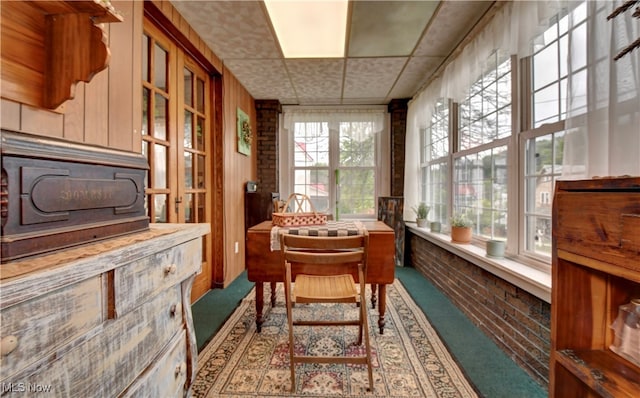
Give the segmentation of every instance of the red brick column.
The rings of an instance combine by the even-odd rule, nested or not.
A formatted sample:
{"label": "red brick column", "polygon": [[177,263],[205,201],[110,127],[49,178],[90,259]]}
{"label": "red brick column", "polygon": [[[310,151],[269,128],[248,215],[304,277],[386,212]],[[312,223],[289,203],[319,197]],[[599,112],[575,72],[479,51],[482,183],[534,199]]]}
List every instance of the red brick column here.
{"label": "red brick column", "polygon": [[258,191],[263,192],[278,192],[279,188],[278,149],[279,116],[282,111],[281,103],[277,100],[255,100],[257,124],[257,177]]}

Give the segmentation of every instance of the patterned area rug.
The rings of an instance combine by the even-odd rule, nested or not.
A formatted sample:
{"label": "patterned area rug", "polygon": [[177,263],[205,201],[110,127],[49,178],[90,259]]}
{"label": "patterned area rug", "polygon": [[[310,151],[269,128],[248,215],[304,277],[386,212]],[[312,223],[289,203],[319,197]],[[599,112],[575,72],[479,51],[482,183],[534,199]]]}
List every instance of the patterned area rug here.
{"label": "patterned area rug", "polygon": [[[394,284],[387,286],[387,308],[384,334],[380,335],[377,327],[378,311],[369,307],[369,311],[374,371],[374,393],[365,391],[368,385],[366,366],[346,364],[298,364],[296,368],[296,394],[290,392],[290,376],[288,352],[288,334],[282,284],[278,284],[277,301],[275,308],[270,308],[269,299],[265,300],[265,320],[260,334],[255,331],[255,294],[253,289],[209,344],[199,354],[197,375],[192,389],[194,397],[324,397],[332,396],[357,397],[477,397],[476,392],[466,379],[421,311],[397,279]],[[296,350],[333,355],[345,352],[364,352],[364,346],[356,346],[357,327],[332,328],[297,326],[298,336],[303,335],[296,343]],[[300,318],[320,319],[337,310],[333,304],[299,305],[294,308]],[[357,308],[341,305],[350,316],[357,317]],[[268,284],[265,284],[265,299],[270,295]]]}

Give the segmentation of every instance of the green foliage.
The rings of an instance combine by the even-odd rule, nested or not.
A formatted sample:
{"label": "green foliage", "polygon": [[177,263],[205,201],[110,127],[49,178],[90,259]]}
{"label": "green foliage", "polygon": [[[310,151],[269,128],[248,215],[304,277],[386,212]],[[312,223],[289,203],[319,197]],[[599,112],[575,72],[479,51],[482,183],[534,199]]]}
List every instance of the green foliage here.
{"label": "green foliage", "polygon": [[475,224],[473,222],[470,218],[469,219],[465,213],[456,213],[451,217],[450,222],[452,227],[471,227]]}
{"label": "green foliage", "polygon": [[428,206],[423,202],[416,207],[416,205],[412,208],[416,215],[417,219],[426,219],[430,210],[430,207]]}

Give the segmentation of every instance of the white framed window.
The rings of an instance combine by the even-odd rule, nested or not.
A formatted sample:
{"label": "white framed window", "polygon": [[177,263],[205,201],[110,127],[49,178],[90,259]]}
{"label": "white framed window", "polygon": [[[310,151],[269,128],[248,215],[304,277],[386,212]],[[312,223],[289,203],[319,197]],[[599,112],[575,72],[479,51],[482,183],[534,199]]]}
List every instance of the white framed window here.
{"label": "white framed window", "polygon": [[508,174],[509,138],[512,133],[512,97],[511,58],[507,55],[497,51],[490,55],[482,74],[471,86],[466,97],[459,106],[459,116],[457,130],[459,146],[453,155],[453,213],[465,213],[474,223],[474,235],[485,239],[498,238],[507,239],[507,209],[509,194]]}
{"label": "white framed window", "polygon": [[281,197],[285,198],[291,193],[301,193],[309,196],[317,211],[329,213],[336,219],[375,219],[377,215],[377,196],[388,195],[388,188],[384,187],[383,181],[388,181],[389,154],[387,145],[383,145],[388,138],[388,128],[386,110],[325,110],[297,109],[293,107],[284,107],[284,134],[281,134],[281,184],[280,189]]}
{"label": "white framed window", "polygon": [[449,105],[448,101],[441,99],[435,104],[430,123],[426,129],[421,130],[421,149],[420,153],[421,161],[421,200],[430,207],[428,218],[432,221],[438,221],[443,224],[447,224],[449,203],[449,159],[450,153],[449,130]]}
{"label": "white framed window", "polygon": [[[565,140],[565,122],[567,115],[567,99],[569,78],[576,90],[572,113],[577,114],[586,112],[586,93],[580,93],[586,86],[586,3],[582,3],[573,10],[559,14],[553,18],[549,28],[534,40],[534,52],[530,59],[530,80],[523,82],[525,87],[529,87],[530,101],[522,101],[531,104],[521,137],[524,150],[523,157],[524,161],[523,184],[524,188],[523,239],[521,254],[542,260],[546,263],[550,263],[552,230],[551,231],[552,199],[556,180],[562,177],[563,159]],[[573,42],[574,53],[570,69],[567,60],[569,56],[569,37]]]}

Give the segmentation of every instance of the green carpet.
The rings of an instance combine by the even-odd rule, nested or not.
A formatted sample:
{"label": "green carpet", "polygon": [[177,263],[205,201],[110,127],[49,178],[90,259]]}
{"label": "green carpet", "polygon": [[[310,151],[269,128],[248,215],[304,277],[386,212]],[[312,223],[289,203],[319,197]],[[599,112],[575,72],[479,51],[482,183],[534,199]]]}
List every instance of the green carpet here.
{"label": "green carpet", "polygon": [[[434,286],[412,267],[397,267],[395,276],[401,281],[416,303],[423,311],[470,381],[484,397],[509,398],[528,398],[547,397],[547,392],[510,359],[498,346],[485,335]],[[205,346],[254,285],[247,280],[246,271],[226,288],[213,290],[194,303],[192,307],[197,342],[199,351]]]}

